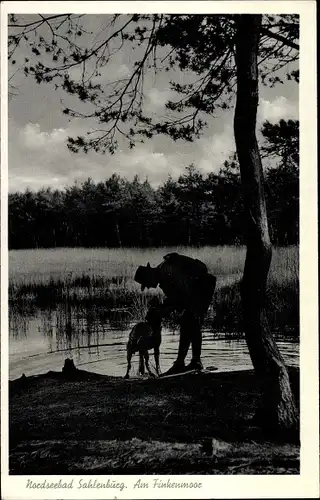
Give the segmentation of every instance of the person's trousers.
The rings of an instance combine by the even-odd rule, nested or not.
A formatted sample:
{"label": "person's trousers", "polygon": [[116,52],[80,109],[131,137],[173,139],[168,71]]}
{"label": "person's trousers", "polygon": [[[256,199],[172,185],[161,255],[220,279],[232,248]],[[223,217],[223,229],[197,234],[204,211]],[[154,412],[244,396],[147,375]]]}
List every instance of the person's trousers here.
{"label": "person's trousers", "polygon": [[180,337],[177,361],[179,363],[183,363],[187,355],[190,345],[192,346],[192,361],[199,362],[201,357],[202,338],[201,329],[215,289],[216,283],[216,278],[209,274],[204,279],[198,282],[196,288],[194,296],[194,300],[184,311],[180,321]]}

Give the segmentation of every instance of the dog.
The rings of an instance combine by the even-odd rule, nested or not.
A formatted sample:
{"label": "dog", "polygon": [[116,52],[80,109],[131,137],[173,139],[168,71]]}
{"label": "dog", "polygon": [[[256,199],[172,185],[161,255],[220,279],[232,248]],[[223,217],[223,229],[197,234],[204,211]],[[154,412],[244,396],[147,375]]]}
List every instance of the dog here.
{"label": "dog", "polygon": [[142,376],[145,372],[144,363],[150,376],[154,378],[155,377],[154,373],[150,370],[149,361],[149,356],[148,351],[154,348],[154,355],[156,366],[156,372],[159,377],[160,375],[160,362],[159,364],[161,337],[161,315],[158,309],[154,307],[150,307],[148,311],[144,322],[137,323],[132,329],[129,335],[129,339],[127,345],[127,371],[124,378],[128,379],[131,367],[131,360],[134,353],[139,352],[139,371]]}

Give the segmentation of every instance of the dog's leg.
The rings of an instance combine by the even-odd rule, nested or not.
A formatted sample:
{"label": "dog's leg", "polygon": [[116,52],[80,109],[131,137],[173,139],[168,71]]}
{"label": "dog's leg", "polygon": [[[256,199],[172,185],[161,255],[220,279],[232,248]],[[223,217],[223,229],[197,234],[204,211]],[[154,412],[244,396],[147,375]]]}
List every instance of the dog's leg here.
{"label": "dog's leg", "polygon": [[144,353],[144,357],[147,370],[149,375],[153,378],[155,377],[154,373],[150,370],[149,361],[149,355],[147,349]]}
{"label": "dog's leg", "polygon": [[144,358],[143,353],[139,351],[139,371],[141,375],[144,375],[145,372],[144,367]]}
{"label": "dog's leg", "polygon": [[160,376],[160,368],[159,357],[160,355],[159,346],[154,348],[154,355],[156,367],[156,371],[158,376]]}
{"label": "dog's leg", "polygon": [[129,342],[127,345],[127,371],[124,378],[129,378],[129,374],[131,367],[131,362],[133,351],[132,353],[132,348]]}

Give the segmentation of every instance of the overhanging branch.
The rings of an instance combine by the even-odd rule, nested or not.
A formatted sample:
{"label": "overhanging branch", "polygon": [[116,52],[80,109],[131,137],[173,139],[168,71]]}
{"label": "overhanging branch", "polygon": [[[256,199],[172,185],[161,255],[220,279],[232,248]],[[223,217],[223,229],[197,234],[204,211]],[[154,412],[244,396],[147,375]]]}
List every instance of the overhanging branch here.
{"label": "overhanging branch", "polygon": [[271,31],[268,29],[264,27],[261,27],[260,32],[263,35],[265,35],[271,38],[273,38],[292,48],[296,50],[299,50],[299,45],[289,39]]}

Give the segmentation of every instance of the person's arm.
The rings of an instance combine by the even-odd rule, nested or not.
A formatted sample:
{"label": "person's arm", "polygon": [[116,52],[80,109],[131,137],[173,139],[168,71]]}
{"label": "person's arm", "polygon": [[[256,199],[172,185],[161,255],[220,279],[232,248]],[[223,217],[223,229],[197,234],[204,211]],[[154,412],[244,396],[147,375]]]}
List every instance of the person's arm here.
{"label": "person's arm", "polygon": [[173,303],[170,299],[166,298],[165,298],[163,302],[160,306],[161,313],[163,316],[167,316],[171,313],[176,309],[176,304]]}
{"label": "person's arm", "polygon": [[160,304],[156,306],[152,305],[148,308],[148,312],[147,313],[146,318],[148,318],[149,313],[152,309],[157,311],[161,317],[161,318],[167,316],[171,313],[176,309],[176,305],[171,301],[167,298],[165,298],[162,304]]}

